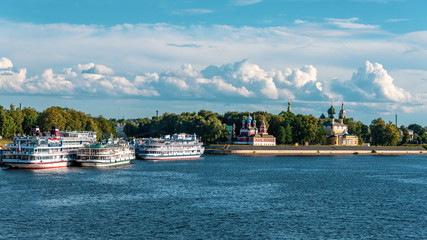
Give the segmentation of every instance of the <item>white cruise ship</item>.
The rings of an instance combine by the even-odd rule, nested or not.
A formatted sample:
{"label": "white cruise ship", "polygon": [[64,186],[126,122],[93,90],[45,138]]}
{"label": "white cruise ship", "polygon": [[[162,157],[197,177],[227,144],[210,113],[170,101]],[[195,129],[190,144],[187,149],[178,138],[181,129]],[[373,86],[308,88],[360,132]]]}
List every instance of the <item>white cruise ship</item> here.
{"label": "white cruise ship", "polygon": [[11,168],[38,169],[55,168],[66,167],[75,163],[77,156],[77,151],[85,145],[92,143],[96,141],[96,132],[88,131],[60,131],[55,126],[51,129],[50,133],[46,133],[44,137],[37,126],[32,130],[33,135],[14,138],[12,143],[6,145],[6,149],[3,153],[2,158],[2,165]]}
{"label": "white cruise ship", "polygon": [[204,148],[201,141],[197,138],[196,134],[190,134],[180,133],[182,134],[167,135],[160,138],[152,138],[144,139],[143,143],[139,146],[137,151],[140,158],[146,160],[163,160],[184,159],[188,159],[199,158],[204,152]]}
{"label": "white cruise ship", "polygon": [[94,144],[86,146],[80,149],[78,153],[78,157],[76,161],[81,164],[82,167],[108,167],[129,164],[131,160],[135,159],[135,154],[133,149],[131,149],[128,143],[117,141],[119,140],[108,139],[106,143],[101,144]]}

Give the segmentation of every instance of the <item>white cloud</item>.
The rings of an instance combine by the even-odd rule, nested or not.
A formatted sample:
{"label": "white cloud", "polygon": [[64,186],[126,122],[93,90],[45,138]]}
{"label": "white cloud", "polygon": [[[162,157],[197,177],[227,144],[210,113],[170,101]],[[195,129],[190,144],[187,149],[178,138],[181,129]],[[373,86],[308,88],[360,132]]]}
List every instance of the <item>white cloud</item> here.
{"label": "white cloud", "polygon": [[285,73],[284,74],[288,81],[293,82],[297,88],[300,88],[310,82],[316,82],[317,78],[317,69],[315,68],[311,65],[307,65],[300,69],[293,69],[287,68]]}
{"label": "white cloud", "polygon": [[[387,101],[397,105],[401,100],[410,105],[409,99],[418,104],[426,102],[427,81],[423,80],[425,73],[414,74],[417,71],[426,72],[427,52],[427,31],[401,33],[390,33],[373,24],[355,18],[343,19],[317,19],[308,17],[303,20],[295,20],[294,24],[277,27],[236,27],[225,25],[197,25],[185,26],[160,23],[152,24],[121,24],[115,26],[17,23],[0,20],[0,51],[4,57],[0,59],[0,89],[3,94],[43,94],[48,89],[64,96],[112,96],[120,98],[191,99],[211,100],[214,105],[217,101],[240,103],[255,101],[279,102],[290,97],[298,101],[323,101],[330,96],[348,101],[382,103],[372,106],[376,109]],[[367,67],[366,75],[376,75],[367,86],[361,85],[361,81],[349,81],[356,66],[369,58],[385,65],[388,71],[382,72],[373,64],[375,71],[369,72]],[[243,63],[233,63],[244,58],[251,59]],[[180,69],[182,63],[192,63]],[[258,1],[245,1],[245,3],[254,3]]]}
{"label": "white cloud", "polygon": [[[277,68],[277,66],[302,66],[309,63],[317,67],[322,65],[334,70],[338,68],[346,70],[355,66],[365,59],[375,59],[380,62],[392,62],[391,67],[399,66],[401,62],[411,63],[413,68],[422,69],[427,58],[425,52],[425,38],[422,32],[403,35],[394,35],[377,28],[365,27],[354,25],[349,28],[338,27],[330,22],[359,24],[358,18],[330,20],[316,23],[310,22],[278,27],[235,27],[224,25],[200,25],[182,26],[166,24],[123,24],[110,27],[95,25],[48,24],[44,25],[1,21],[0,30],[3,34],[0,40],[0,52],[23,66],[27,66],[28,73],[32,75],[38,74],[48,68],[61,69],[81,63],[95,62],[113,68],[118,72],[165,72],[165,65],[175,68],[183,63],[192,63],[193,67],[200,68],[213,64],[219,65],[239,59],[247,58],[256,63],[262,63],[265,68]],[[342,78],[346,75],[339,75],[338,78]],[[92,68],[92,74],[97,71]]]}
{"label": "white cloud", "polygon": [[211,82],[218,92],[221,92],[229,96],[236,96],[251,97],[255,95],[252,91],[247,90],[246,87],[242,87],[238,88],[229,83],[226,83],[223,79],[215,77],[214,77],[212,81]]}
{"label": "white cloud", "polygon": [[87,64],[81,64],[77,65],[77,67],[81,72],[82,73],[97,74],[106,75],[110,75],[114,74],[114,71],[111,69],[103,65],[102,65],[91,63]]}
{"label": "white cloud", "polygon": [[46,69],[40,77],[37,76],[31,79],[30,82],[23,84],[23,87],[26,88],[29,94],[34,94],[39,93],[44,94],[63,95],[67,94],[72,93],[74,89],[74,85],[71,81],[67,80],[68,76],[72,75],[71,71],[65,74],[54,74],[53,69]]}
{"label": "white cloud", "polygon": [[[82,95],[95,96],[132,97],[157,97],[165,99],[186,99],[190,98],[205,99],[216,99],[220,101],[228,101],[221,97],[244,98],[254,98],[250,101],[270,99],[286,99],[292,96],[295,91],[305,92],[314,90],[318,93],[322,91],[321,83],[316,81],[317,70],[311,65],[305,66],[300,69],[270,70],[264,70],[258,65],[243,59],[243,61],[227,64],[218,67],[211,65],[201,71],[195,70],[191,64],[183,64],[180,70],[149,73],[145,73],[141,75],[131,76],[116,74],[110,67],[93,63],[85,64],[79,64],[71,68],[65,68],[62,72],[56,73],[50,68],[44,71],[42,75],[27,78],[25,68],[17,72],[7,69],[0,71],[0,84],[10,92],[30,94],[78,96]],[[309,83],[316,84],[314,89]],[[308,96],[299,96],[306,99]]]}
{"label": "white cloud", "polygon": [[359,67],[358,71],[354,73],[350,81],[340,82],[335,81],[332,86],[333,92],[340,94],[343,99],[347,98],[352,100],[367,101],[380,101],[403,102],[410,102],[412,97],[410,93],[402,88],[398,87],[394,84],[394,80],[383,67],[380,63],[372,63],[367,60],[363,66]]}
{"label": "white cloud", "polygon": [[207,14],[216,12],[214,10],[206,9],[186,9],[182,10],[174,11],[171,13],[178,15],[194,15]]}
{"label": "white cloud", "polygon": [[[380,98],[392,101],[399,102],[407,102],[411,100],[411,95],[405,90],[394,85],[394,80],[386,71],[381,64],[377,63],[371,63],[367,60],[364,65],[358,69],[358,72],[354,74],[351,80],[353,82],[360,88],[366,92],[374,94],[379,95]],[[372,89],[369,89],[369,86],[372,86]]]}
{"label": "white cloud", "polygon": [[234,5],[240,6],[251,5],[261,2],[263,1],[261,0],[234,0]]}
{"label": "white cloud", "polygon": [[3,57],[1,57],[0,60],[0,69],[5,69],[14,67],[13,66],[12,61],[10,59]]}
{"label": "white cloud", "polygon": [[[125,74],[117,74],[109,67],[93,63],[85,64],[78,64],[74,67],[65,69],[61,72],[57,73],[51,68],[44,70],[41,76],[27,77],[26,69],[14,70],[10,68],[0,70],[0,90],[9,93],[42,95],[81,96],[110,96],[120,98],[138,98],[155,97],[159,99],[177,100],[184,99],[210,99],[214,101],[229,101],[233,99],[252,102],[271,100],[279,101],[290,98],[307,101],[323,101],[332,97],[346,101],[375,102],[398,102],[407,103],[413,100],[420,104],[426,99],[425,92],[411,94],[406,90],[396,85],[394,80],[388,73],[381,64],[367,61],[355,72],[350,80],[318,80],[318,71],[313,65],[306,65],[300,68],[286,68],[282,70],[265,70],[258,65],[243,59],[243,61],[216,66],[211,65],[200,71],[195,69],[189,64],[182,65],[181,69],[135,75],[131,73]],[[420,85],[424,80],[425,71],[412,72],[414,76],[418,76]],[[8,66],[13,65],[11,61]]]}
{"label": "white cloud", "polygon": [[301,24],[306,23],[306,21],[298,19],[297,18],[294,22],[294,24]]}
{"label": "white cloud", "polygon": [[[343,101],[354,109],[365,112],[369,108],[374,109],[379,114],[387,116],[399,111],[410,113],[414,113],[416,109],[427,108],[424,104],[427,98],[427,94],[423,89],[421,93],[411,93],[407,90],[397,86],[394,80],[381,64],[367,61],[354,73],[350,80],[339,80],[318,79],[318,70],[312,65],[306,65],[300,68],[290,68],[266,70],[259,65],[244,60],[219,66],[211,65],[200,70],[195,69],[191,64],[185,64],[178,70],[171,70],[160,72],[145,73],[138,75],[132,73],[122,74],[117,73],[107,66],[93,63],[81,64],[56,72],[50,68],[43,71],[41,75],[27,77],[27,69],[0,69],[0,90],[5,93],[22,95],[61,96],[68,98],[79,98],[83,96],[102,97],[121,99],[132,99],[186,101],[194,103],[201,101],[207,101],[213,104],[220,103],[237,103],[249,106],[271,106],[286,102],[290,98],[298,104],[298,109],[314,113],[326,105],[331,96],[336,101]],[[393,72],[399,77],[410,75],[417,79],[417,83],[421,85],[426,82],[427,71],[402,70]],[[322,105],[318,102],[327,103]]]}
{"label": "white cloud", "polygon": [[341,28],[348,29],[357,29],[366,30],[366,29],[370,30],[374,29],[378,29],[379,27],[378,25],[374,25],[355,23],[360,20],[359,19],[359,18],[339,19],[333,18],[327,18],[326,20],[331,24],[335,25]]}
{"label": "white cloud", "polygon": [[[51,69],[46,69],[41,76],[37,75],[33,77],[27,78],[26,73],[26,69],[21,69],[17,71],[6,69],[0,71],[0,89],[6,92],[13,93],[18,93],[34,95],[60,95],[73,96],[77,97],[81,95],[104,96],[102,95],[123,97],[130,96],[138,97],[139,96],[159,96],[158,92],[150,88],[146,89],[142,85],[142,88],[138,88],[137,84],[133,83],[123,76],[114,75],[114,71],[106,66],[92,63],[87,64],[79,64],[74,68],[66,68],[60,73],[56,73]],[[156,76],[148,76],[151,78]]]}
{"label": "white cloud", "polygon": [[2,92],[11,93],[25,93],[25,89],[23,87],[24,82],[25,84],[27,70],[22,68],[17,71],[5,69],[4,70],[0,69],[0,89]]}
{"label": "white cloud", "polygon": [[409,19],[399,19],[393,18],[391,19],[387,19],[386,22],[397,23],[395,22],[400,22],[409,21]]}

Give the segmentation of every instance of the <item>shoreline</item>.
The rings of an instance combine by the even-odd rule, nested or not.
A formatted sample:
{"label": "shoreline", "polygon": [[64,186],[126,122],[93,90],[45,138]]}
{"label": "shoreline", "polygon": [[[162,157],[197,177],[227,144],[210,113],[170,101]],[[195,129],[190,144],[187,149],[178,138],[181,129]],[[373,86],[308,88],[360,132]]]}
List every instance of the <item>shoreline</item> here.
{"label": "shoreline", "polygon": [[301,147],[293,146],[252,146],[230,145],[210,145],[205,147],[205,151],[204,154],[213,155],[247,155],[258,156],[273,155],[296,156],[316,156],[339,155],[388,155],[427,155],[427,150],[422,147],[376,147],[354,146],[299,146]]}

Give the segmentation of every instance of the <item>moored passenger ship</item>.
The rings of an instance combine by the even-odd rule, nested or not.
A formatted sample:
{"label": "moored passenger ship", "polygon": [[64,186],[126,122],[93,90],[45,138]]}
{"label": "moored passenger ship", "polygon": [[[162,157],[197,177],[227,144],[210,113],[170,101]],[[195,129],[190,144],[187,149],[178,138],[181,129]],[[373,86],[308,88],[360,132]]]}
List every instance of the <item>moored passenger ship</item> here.
{"label": "moored passenger ship", "polygon": [[135,154],[133,149],[131,149],[128,143],[118,141],[118,140],[109,139],[104,143],[94,144],[86,146],[80,149],[78,155],[77,162],[81,164],[82,167],[108,167],[129,164],[131,160],[135,159]]}
{"label": "moored passenger ship", "polygon": [[32,136],[15,137],[12,143],[6,145],[6,149],[3,153],[2,160],[2,165],[12,168],[35,169],[60,168],[70,166],[76,162],[78,150],[85,145],[92,143],[96,141],[96,132],[88,131],[61,131],[56,127],[52,127],[51,131],[43,136],[38,127],[34,127],[32,132]]}
{"label": "moored passenger ship", "polygon": [[165,160],[184,159],[188,159],[199,158],[204,152],[203,143],[197,138],[196,134],[190,134],[180,133],[182,134],[167,135],[160,138],[148,138],[139,146],[138,151],[138,157],[145,160]]}

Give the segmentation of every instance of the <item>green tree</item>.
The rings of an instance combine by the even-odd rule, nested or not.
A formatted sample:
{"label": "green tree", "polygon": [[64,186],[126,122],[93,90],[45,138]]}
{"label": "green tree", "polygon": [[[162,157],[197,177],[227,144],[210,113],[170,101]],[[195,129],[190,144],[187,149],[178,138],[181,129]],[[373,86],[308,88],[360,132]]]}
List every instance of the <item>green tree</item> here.
{"label": "green tree", "polygon": [[399,141],[400,134],[396,125],[391,122],[390,121],[387,125],[381,118],[379,118],[372,121],[370,127],[371,134],[372,138],[372,143],[373,145],[377,145],[396,146]]}
{"label": "green tree", "polygon": [[126,121],[126,123],[124,127],[124,131],[127,136],[134,136],[138,135],[138,125],[132,121]]}
{"label": "green tree", "polygon": [[402,137],[401,144],[407,144],[409,142],[410,138],[409,132],[408,128],[407,128],[403,125],[401,125],[400,129],[402,133]]}
{"label": "green tree", "polygon": [[348,133],[354,135],[356,135],[359,139],[360,142],[369,142],[369,137],[370,139],[369,132],[369,126],[368,126],[364,124],[360,121],[356,122],[351,118],[348,118],[344,119],[344,125],[345,123],[348,127]]}
{"label": "green tree", "polygon": [[384,135],[386,127],[385,121],[381,119],[383,118],[380,118],[372,120],[371,125],[369,126],[371,134],[372,140],[372,144],[375,145],[385,145],[385,140]]}
{"label": "green tree", "polygon": [[396,125],[391,122],[390,122],[386,125],[385,132],[385,145],[390,146],[396,146],[399,142],[400,133]]}
{"label": "green tree", "polygon": [[316,134],[315,141],[317,144],[321,144],[323,145],[327,143],[327,132],[322,123],[319,120]]}
{"label": "green tree", "polygon": [[423,139],[421,140],[423,144],[424,142],[424,144],[427,143],[427,132],[423,134],[421,138]]}
{"label": "green tree", "polygon": [[46,109],[39,115],[39,119],[38,120],[41,131],[44,132],[48,131],[54,126],[58,127],[60,129],[65,129],[67,119],[64,117],[65,113],[65,112],[62,108],[54,106],[55,107],[50,107]]}
{"label": "green tree", "polygon": [[[280,131],[280,127],[284,127],[285,125],[285,119],[283,116],[277,115],[270,115],[269,118],[270,119],[266,122],[269,134],[274,136],[278,135],[279,131]],[[286,142],[281,142],[283,143],[287,142],[285,141]],[[261,123],[262,122],[258,123],[261,124]]]}
{"label": "green tree", "polygon": [[285,130],[285,142],[283,143],[290,144],[291,144],[293,140],[292,135],[292,129],[289,123],[286,123]]}
{"label": "green tree", "polygon": [[31,135],[32,131],[32,128],[36,127],[39,114],[34,108],[27,107],[22,110],[22,111],[24,115],[24,119],[22,123],[22,127],[24,134]]}
{"label": "green tree", "polygon": [[98,132],[99,131],[98,128],[97,124],[95,122],[92,118],[89,118],[86,122],[85,129],[83,130],[88,131],[94,131]]}
{"label": "green tree", "polygon": [[418,144],[422,141],[422,137],[416,133],[414,133],[413,137],[413,141],[412,142],[416,144]]}
{"label": "green tree", "polygon": [[1,135],[3,138],[10,139],[15,135],[16,125],[15,127],[15,122],[12,117],[8,114],[9,113],[2,108],[0,110],[0,125]]}
{"label": "green tree", "polygon": [[8,110],[8,114],[11,118],[11,119],[14,123],[15,129],[13,130],[15,135],[16,132],[17,133],[22,134],[23,132],[23,131],[22,127],[24,119],[24,115],[20,108],[15,108],[14,105],[11,104],[10,106],[10,110]]}
{"label": "green tree", "polygon": [[419,135],[419,136],[423,136],[426,131],[421,125],[417,124],[410,124],[408,127],[409,130],[413,130],[414,132],[415,133]]}
{"label": "green tree", "polygon": [[276,140],[277,144],[285,144],[286,142],[286,129],[282,126],[280,126],[278,132],[276,136]]}

